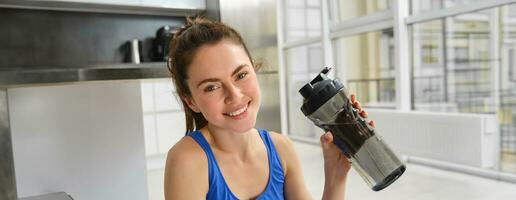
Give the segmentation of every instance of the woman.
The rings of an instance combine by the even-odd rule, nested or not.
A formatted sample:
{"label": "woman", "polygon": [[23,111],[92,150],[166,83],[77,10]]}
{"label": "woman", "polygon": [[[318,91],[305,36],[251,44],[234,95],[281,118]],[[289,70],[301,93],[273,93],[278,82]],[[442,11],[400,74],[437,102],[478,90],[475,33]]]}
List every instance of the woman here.
{"label": "woman", "polygon": [[[312,199],[304,183],[300,162],[291,141],[284,135],[254,128],[260,104],[260,92],[255,71],[255,67],[248,50],[239,33],[224,24],[200,18],[187,19],[187,25],[179,30],[171,41],[168,67],[171,72],[177,93],[181,98],[186,116],[187,136],[183,138],[168,151],[165,173],[165,196],[167,200],[178,199],[182,200],[193,199]],[[325,133],[321,138],[324,159],[325,181],[323,199],[344,199],[345,180],[351,165],[333,143],[331,133]],[[352,95],[354,106],[360,109],[360,105]],[[367,114],[362,110],[361,115],[365,118]]]}

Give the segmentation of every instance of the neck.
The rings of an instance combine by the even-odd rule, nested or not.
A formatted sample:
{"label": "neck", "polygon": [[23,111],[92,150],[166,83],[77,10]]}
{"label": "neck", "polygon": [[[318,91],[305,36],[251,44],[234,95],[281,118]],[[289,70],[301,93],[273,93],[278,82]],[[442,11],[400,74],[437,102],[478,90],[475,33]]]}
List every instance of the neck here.
{"label": "neck", "polygon": [[256,130],[253,128],[245,132],[233,132],[229,130],[216,127],[208,123],[209,124],[200,130],[206,133],[207,139],[211,146],[220,150],[226,153],[234,153],[244,155],[248,151],[251,146],[251,142],[253,137],[255,136]]}

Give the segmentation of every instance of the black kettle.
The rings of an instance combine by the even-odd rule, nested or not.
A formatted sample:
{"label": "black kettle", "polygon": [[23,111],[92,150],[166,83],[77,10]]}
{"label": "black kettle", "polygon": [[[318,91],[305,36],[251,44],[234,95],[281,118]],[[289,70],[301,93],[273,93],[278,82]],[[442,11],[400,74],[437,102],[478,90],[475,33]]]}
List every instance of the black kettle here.
{"label": "black kettle", "polygon": [[169,43],[175,33],[179,27],[171,26],[167,25],[158,29],[156,33],[156,38],[153,39],[152,46],[150,53],[150,57],[152,61],[166,61],[168,58],[168,53]]}

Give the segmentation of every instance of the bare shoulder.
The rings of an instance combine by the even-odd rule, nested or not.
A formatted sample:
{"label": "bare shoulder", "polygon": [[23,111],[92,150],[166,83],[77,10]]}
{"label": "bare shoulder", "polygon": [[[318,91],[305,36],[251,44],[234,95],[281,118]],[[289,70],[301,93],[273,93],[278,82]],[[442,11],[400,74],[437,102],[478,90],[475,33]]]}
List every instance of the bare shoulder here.
{"label": "bare shoulder", "polygon": [[269,134],[278,151],[289,151],[291,147],[292,148],[293,148],[293,144],[291,140],[286,135],[272,131],[270,131]]}
{"label": "bare shoulder", "polygon": [[292,158],[297,157],[294,145],[290,138],[283,134],[278,133],[276,132],[270,131],[269,134],[280,157],[285,174],[289,172],[288,171],[289,166],[294,162],[292,162]]}
{"label": "bare shoulder", "polygon": [[280,156],[285,176],[285,181],[284,190],[286,199],[310,199],[310,195],[304,181],[303,173],[301,167],[301,163],[296,151],[294,144],[290,139],[290,138],[285,135],[273,132],[271,132],[270,135]]}
{"label": "bare shoulder", "polygon": [[167,158],[167,163],[170,162],[171,166],[176,166],[178,167],[186,163],[193,164],[199,164],[204,163],[207,167],[207,159],[204,152],[197,142],[190,137],[184,137],[179,141],[168,151]]}
{"label": "bare shoulder", "polygon": [[207,158],[201,147],[190,137],[184,137],[178,142],[168,151],[165,170],[164,185],[165,195],[166,199],[199,199],[206,195],[209,186],[208,181],[208,169]]}

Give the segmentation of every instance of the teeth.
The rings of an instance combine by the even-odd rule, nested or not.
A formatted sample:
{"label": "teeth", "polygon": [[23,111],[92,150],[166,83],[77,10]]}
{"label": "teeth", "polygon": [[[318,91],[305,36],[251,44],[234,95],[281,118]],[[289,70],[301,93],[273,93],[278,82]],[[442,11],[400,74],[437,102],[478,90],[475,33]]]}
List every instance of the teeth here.
{"label": "teeth", "polygon": [[238,110],[234,112],[228,113],[228,115],[234,117],[232,116],[236,116],[244,112],[244,110],[245,112],[247,108],[247,104],[245,107]]}

